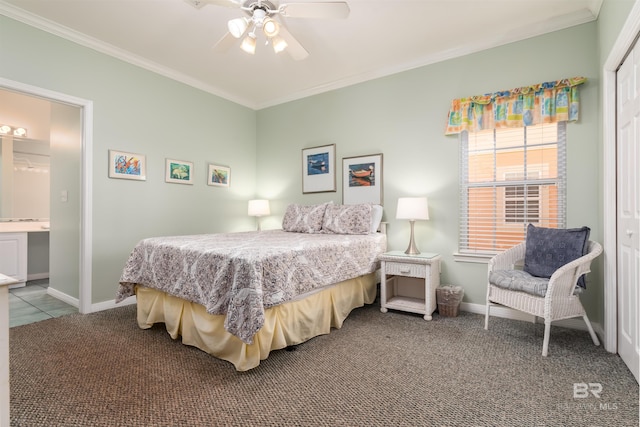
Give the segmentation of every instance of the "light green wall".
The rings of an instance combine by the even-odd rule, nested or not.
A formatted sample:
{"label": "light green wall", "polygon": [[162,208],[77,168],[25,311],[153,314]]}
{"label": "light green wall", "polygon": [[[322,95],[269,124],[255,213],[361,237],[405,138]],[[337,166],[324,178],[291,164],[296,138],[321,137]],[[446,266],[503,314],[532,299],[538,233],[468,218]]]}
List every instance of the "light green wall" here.
{"label": "light green wall", "polygon": [[[430,221],[415,224],[417,244],[422,251],[437,252],[443,256],[441,282],[464,286],[466,302],[484,304],[486,288],[486,264],[455,262],[452,254],[457,250],[459,194],[459,145],[457,136],[443,136],[447,113],[452,99],[573,76],[585,76],[589,80],[581,89],[582,104],[580,122],[568,125],[568,227],[589,225],[594,240],[602,240],[597,191],[599,181],[598,62],[593,47],[597,44],[596,23],[591,23],[477,53],[259,111],[258,173],[262,178],[258,183],[258,192],[277,201],[273,206],[274,216],[281,216],[288,202],[313,203],[326,200],[341,201],[341,192],[303,195],[300,188],[300,160],[302,148],[331,143],[336,143],[339,162],[344,157],[382,152],[384,156],[384,192],[385,220],[389,222],[389,250],[405,249],[408,243],[409,226],[406,221],[395,221],[397,197],[425,195],[429,198]],[[602,287],[602,271],[594,271],[591,289],[584,299],[591,311],[596,311]],[[342,185],[340,165],[337,178],[339,191]]]}
{"label": "light green wall", "polygon": [[82,123],[81,110],[77,107],[55,102],[51,103],[50,176],[50,191],[51,195],[50,212],[50,227],[49,280],[50,288],[75,298],[79,298],[80,272],[78,268],[78,261],[81,257],[81,226],[81,199],[80,195],[82,186],[82,157],[81,153],[82,139]]}
{"label": "light green wall", "polygon": [[631,10],[636,2],[636,0],[605,0],[602,6],[599,14],[597,23],[598,29],[598,44],[599,62],[601,66],[604,65],[609,53],[615,42],[618,36],[620,31],[627,19]]}
{"label": "light green wall", "polygon": [[[10,19],[0,15],[0,77],[93,101],[94,110],[92,179],[93,223],[92,303],[113,300],[122,268],[133,246],[142,238],[149,236],[247,230],[255,225],[246,215],[246,200],[254,196],[256,177],[256,113],[252,110],[161,76]],[[147,181],[108,179],[108,149],[124,150],[147,155]],[[168,184],[164,182],[164,167],[166,157],[195,162],[195,185]],[[206,186],[206,166],[209,161],[231,167],[231,184],[229,188]],[[69,193],[70,200],[79,197],[77,190]],[[52,246],[52,254],[65,248]],[[70,294],[77,297],[78,283]],[[78,268],[66,264],[60,268]],[[52,220],[52,243],[55,224]]]}

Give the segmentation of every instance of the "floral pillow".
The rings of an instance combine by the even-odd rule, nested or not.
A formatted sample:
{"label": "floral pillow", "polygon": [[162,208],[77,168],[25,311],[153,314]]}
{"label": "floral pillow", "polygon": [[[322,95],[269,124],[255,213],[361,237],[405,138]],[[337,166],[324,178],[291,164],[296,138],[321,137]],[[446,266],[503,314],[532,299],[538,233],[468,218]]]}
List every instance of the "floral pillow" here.
{"label": "floral pillow", "polygon": [[318,233],[322,230],[323,220],[328,203],[322,203],[324,204],[311,205],[307,206],[295,204],[288,205],[283,220],[283,231],[306,233]]}
{"label": "floral pillow", "polygon": [[329,205],[326,210],[322,227],[323,232],[338,234],[369,234],[372,226],[372,206],[369,204],[358,204],[356,205]]}

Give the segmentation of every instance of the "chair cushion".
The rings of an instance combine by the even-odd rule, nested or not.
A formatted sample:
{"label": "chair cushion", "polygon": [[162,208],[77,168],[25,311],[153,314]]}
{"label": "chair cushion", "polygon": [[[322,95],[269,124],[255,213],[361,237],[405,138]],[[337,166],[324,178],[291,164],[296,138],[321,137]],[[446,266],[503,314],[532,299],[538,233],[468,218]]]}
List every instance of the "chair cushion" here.
{"label": "chair cushion", "polygon": [[[549,278],[558,268],[588,253],[590,227],[585,227],[570,229],[560,229],[537,227],[529,223],[527,230],[524,266],[524,271],[536,277]],[[578,286],[586,288],[584,274],[578,280]]]}
{"label": "chair cushion", "polygon": [[489,283],[498,287],[511,290],[524,292],[536,296],[544,297],[548,288],[549,280],[548,278],[535,277],[524,271],[520,270],[497,270],[491,272],[489,276]]}

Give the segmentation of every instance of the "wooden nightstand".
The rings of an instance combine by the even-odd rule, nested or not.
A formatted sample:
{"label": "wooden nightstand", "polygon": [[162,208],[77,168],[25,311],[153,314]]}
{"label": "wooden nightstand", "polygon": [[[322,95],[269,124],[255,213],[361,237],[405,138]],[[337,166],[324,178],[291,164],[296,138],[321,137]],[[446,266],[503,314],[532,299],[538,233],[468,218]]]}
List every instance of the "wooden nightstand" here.
{"label": "wooden nightstand", "polygon": [[381,267],[381,310],[384,314],[390,309],[423,314],[425,320],[431,320],[436,307],[436,289],[440,283],[440,255],[433,253],[423,253],[416,255],[408,255],[401,251],[391,251],[380,255]]}

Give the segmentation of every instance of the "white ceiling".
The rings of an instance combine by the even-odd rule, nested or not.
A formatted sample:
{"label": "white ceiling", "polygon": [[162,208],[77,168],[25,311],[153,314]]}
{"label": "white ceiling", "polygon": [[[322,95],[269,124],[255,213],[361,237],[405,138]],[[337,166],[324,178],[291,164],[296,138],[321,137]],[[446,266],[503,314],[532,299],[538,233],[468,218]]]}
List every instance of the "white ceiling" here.
{"label": "white ceiling", "polygon": [[[504,44],[591,21],[596,20],[603,0],[348,0],[350,15],[345,19],[282,18],[288,29],[310,54],[305,60],[295,61],[285,52],[276,55],[270,47],[258,43],[255,56],[239,50],[239,42],[225,53],[214,53],[211,48],[227,31],[227,21],[245,15],[241,10],[208,4],[198,9],[188,0],[0,0],[0,13],[92,48],[254,109],[259,109]],[[294,0],[301,3],[311,0]],[[285,0],[273,4],[285,4]]]}

